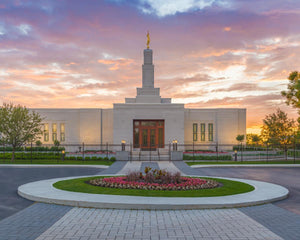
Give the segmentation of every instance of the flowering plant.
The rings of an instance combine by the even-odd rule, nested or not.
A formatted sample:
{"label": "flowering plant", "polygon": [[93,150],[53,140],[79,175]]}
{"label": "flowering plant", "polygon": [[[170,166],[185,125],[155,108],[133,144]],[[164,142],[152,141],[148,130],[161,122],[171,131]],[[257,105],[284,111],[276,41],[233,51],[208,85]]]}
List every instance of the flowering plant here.
{"label": "flowering plant", "polygon": [[140,172],[130,172],[127,176],[110,177],[90,180],[89,183],[93,185],[112,188],[131,189],[157,190],[194,190],[201,189],[214,188],[218,186],[218,182],[211,180],[207,180],[199,178],[182,177],[179,172],[175,173],[171,173],[165,170],[153,170],[146,166],[145,171],[145,175]]}

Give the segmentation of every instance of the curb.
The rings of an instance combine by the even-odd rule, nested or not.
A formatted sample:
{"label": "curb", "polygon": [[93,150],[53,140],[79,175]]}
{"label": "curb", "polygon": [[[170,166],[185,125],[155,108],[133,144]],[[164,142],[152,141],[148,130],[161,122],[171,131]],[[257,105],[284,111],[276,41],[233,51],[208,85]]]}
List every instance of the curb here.
{"label": "curb", "polygon": [[64,164],[51,165],[45,164],[0,164],[0,169],[1,167],[5,168],[7,167],[24,168],[40,168],[45,167],[49,168],[66,167],[76,167],[88,168],[86,167],[95,168],[108,168],[111,166],[105,165],[82,165]]}
{"label": "curb", "polygon": [[189,165],[189,167],[194,168],[198,168],[213,167],[217,167],[215,168],[222,167],[271,167],[269,168],[278,167],[300,167],[300,164],[214,164],[210,165],[208,164],[198,164],[196,165]]}
{"label": "curb", "polygon": [[217,208],[227,208],[251,206],[268,203],[284,199],[288,196],[289,190],[279,185],[260,181],[232,178],[221,178],[225,179],[243,182],[251,185],[255,187],[255,190],[247,193],[233,195],[218,197],[197,197],[193,198],[187,197],[148,197],[136,196],[114,195],[94,194],[73,192],[60,190],[53,187],[53,184],[58,181],[69,179],[85,177],[91,177],[91,175],[85,176],[63,178],[58,178],[45,180],[29,183],[22,185],[18,188],[18,194],[23,197],[30,200],[40,202],[80,207],[101,208],[124,209],[140,209],[163,210],[183,210]]}

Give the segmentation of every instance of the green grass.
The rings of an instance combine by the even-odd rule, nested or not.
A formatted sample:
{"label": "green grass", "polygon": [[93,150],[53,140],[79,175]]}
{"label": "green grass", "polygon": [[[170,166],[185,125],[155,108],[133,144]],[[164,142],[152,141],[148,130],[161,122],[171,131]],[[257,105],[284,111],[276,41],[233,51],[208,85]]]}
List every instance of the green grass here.
{"label": "green grass", "polygon": [[53,184],[54,187],[63,190],[77,192],[97,194],[122,195],[138,196],[157,197],[206,197],[223,196],[243,193],[252,191],[254,188],[253,186],[240,182],[222,179],[208,178],[202,178],[205,179],[212,179],[217,181],[223,185],[217,188],[209,189],[192,190],[182,191],[168,191],[150,190],[128,189],[105,188],[105,187],[94,186],[86,183],[85,182],[92,179],[100,178],[104,178],[102,175],[97,177],[92,177],[82,178],[67,180],[60,181]]}
{"label": "green grass", "polygon": [[64,164],[83,165],[108,165],[108,166],[114,163],[114,161],[98,160],[89,160],[85,161],[75,160],[66,160],[62,161],[62,160],[57,161],[57,159],[34,159],[33,158],[32,163],[30,159],[26,159],[22,160],[21,159],[17,159],[13,162],[11,162],[11,160],[6,159],[4,162],[0,157],[0,164],[43,164],[50,164],[59,165]]}
{"label": "green grass", "polygon": [[289,161],[283,160],[276,161],[272,160],[274,161],[242,161],[244,162],[238,161],[198,161],[190,162],[186,161],[184,162],[190,166],[193,165],[210,165],[221,164],[219,165],[225,164],[223,165],[230,164],[241,164],[239,165],[248,164],[295,164],[300,164],[300,160],[296,160],[294,163],[294,160],[287,160]]}

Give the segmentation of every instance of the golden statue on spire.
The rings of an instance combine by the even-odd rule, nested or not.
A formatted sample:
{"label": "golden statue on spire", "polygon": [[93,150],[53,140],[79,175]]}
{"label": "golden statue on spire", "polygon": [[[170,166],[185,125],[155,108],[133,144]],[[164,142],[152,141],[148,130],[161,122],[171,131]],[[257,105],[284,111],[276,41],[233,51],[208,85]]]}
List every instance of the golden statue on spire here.
{"label": "golden statue on spire", "polygon": [[150,39],[149,31],[147,31],[147,49],[149,49]]}

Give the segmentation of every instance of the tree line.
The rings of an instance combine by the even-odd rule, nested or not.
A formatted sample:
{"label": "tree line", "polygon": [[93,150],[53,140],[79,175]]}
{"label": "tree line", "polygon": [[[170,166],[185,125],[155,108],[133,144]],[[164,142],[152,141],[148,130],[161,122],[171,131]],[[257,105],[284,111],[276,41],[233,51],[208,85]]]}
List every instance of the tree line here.
{"label": "tree line", "polygon": [[[263,119],[263,123],[260,134],[247,134],[246,139],[246,144],[255,146],[268,144],[273,145],[280,145],[285,148],[289,145],[294,143],[298,143],[300,138],[299,130],[300,118],[299,116],[296,122],[294,119],[290,119],[287,114],[279,108],[273,113],[269,114]],[[281,95],[286,98],[286,104],[291,106],[297,109],[300,117],[300,72],[294,71],[290,73],[288,78],[289,82],[286,91],[282,91]],[[245,139],[243,135],[239,135],[235,138],[239,142],[241,142]]]}

